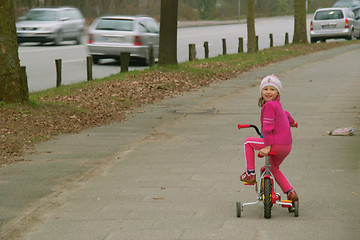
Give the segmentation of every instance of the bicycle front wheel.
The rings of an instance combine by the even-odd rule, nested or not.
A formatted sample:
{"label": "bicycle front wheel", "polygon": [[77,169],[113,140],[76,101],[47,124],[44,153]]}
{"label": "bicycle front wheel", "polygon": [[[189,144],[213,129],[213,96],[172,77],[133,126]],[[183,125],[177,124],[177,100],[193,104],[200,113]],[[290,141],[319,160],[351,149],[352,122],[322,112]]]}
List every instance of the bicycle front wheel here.
{"label": "bicycle front wheel", "polygon": [[263,197],[264,209],[264,217],[267,219],[271,218],[271,212],[272,204],[271,195],[272,191],[271,186],[271,181],[269,178],[265,178],[267,179],[264,179],[264,193]]}

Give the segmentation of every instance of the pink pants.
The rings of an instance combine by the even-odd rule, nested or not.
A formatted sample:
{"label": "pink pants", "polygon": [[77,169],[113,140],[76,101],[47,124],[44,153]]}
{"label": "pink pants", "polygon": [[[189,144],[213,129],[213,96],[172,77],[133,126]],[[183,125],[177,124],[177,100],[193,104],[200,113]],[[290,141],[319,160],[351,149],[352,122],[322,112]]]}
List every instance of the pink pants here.
{"label": "pink pants", "polygon": [[[290,153],[292,145],[277,145],[275,144],[271,146],[271,151],[276,153],[279,155],[270,157],[270,165],[271,165],[270,169],[276,181],[284,193],[285,193],[293,188],[285,176],[279,168],[280,165],[289,153]],[[251,171],[255,169],[255,161],[254,150],[259,150],[265,147],[263,139],[254,137],[250,137],[245,140],[244,145],[244,152],[246,164],[246,169]]]}

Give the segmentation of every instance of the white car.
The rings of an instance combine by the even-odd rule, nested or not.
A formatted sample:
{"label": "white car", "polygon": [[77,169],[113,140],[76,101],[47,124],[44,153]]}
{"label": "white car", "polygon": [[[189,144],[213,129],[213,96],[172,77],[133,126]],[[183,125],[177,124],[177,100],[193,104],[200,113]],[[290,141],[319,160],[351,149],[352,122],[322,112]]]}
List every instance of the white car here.
{"label": "white car", "polygon": [[85,25],[85,21],[81,13],[78,9],[69,7],[54,7],[52,8],[35,8],[28,11],[25,17],[20,18],[21,21],[16,24],[18,41],[19,44],[27,42],[41,42],[39,43],[53,42],[57,45],[60,45],[63,40],[75,40],[76,44],[80,44],[84,33]]}
{"label": "white car", "polygon": [[95,64],[98,64],[100,59],[112,58],[110,59],[120,60],[120,54],[123,52],[129,52],[131,58],[141,60],[144,65],[148,65],[149,61],[149,48],[152,47],[154,52],[155,59],[158,58],[159,42],[159,25],[153,18],[144,16],[104,16],[95,20],[88,30],[88,42],[87,46],[89,53],[92,57]]}
{"label": "white car", "polygon": [[336,2],[333,6],[334,7],[344,7],[352,9],[358,6],[360,6],[360,1],[358,0],[340,0]]}
{"label": "white car", "polygon": [[322,9],[317,9],[310,24],[310,34],[311,42],[314,43],[320,40],[324,42],[328,39],[333,39],[344,38],[348,40],[354,39],[354,27],[355,17],[353,12],[348,8],[320,8]]}
{"label": "white car", "polygon": [[360,8],[359,7],[358,11],[356,11],[354,26],[354,37],[358,39],[360,39],[360,10],[359,12]]}

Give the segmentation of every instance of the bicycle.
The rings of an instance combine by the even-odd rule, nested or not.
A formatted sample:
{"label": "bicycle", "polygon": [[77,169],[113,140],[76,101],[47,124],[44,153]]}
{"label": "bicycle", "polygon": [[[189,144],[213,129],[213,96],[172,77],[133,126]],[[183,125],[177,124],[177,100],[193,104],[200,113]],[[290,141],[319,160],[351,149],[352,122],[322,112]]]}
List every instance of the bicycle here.
{"label": "bicycle", "polygon": [[[277,156],[276,152],[269,152],[268,156],[265,156],[265,165],[260,169],[261,174],[260,181],[257,186],[257,182],[251,183],[244,182],[245,185],[255,185],[255,190],[258,194],[256,202],[248,202],[246,203],[236,202],[236,209],[237,217],[240,218],[241,216],[241,212],[244,211],[244,206],[258,204],[261,200],[264,205],[264,218],[269,219],[271,218],[271,211],[274,204],[276,204],[288,209],[289,212],[293,212],[295,217],[299,217],[299,202],[295,201],[293,204],[291,200],[281,200],[281,197],[279,193],[276,193],[274,181],[274,177],[270,170],[270,166],[269,160],[270,156]],[[257,133],[261,136],[261,134],[257,126],[249,124],[244,125],[242,124],[238,124],[238,129],[247,128],[251,127],[255,129]],[[298,123],[295,123],[294,127],[298,127]],[[258,155],[259,159],[260,158],[264,157],[259,154]]]}

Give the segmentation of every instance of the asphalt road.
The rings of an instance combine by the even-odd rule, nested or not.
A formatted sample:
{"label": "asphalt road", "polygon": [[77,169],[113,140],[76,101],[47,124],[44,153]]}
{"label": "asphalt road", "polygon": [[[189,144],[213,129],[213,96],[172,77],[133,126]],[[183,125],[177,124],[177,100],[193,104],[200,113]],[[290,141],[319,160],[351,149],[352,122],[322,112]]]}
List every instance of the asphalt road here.
{"label": "asphalt road", "polygon": [[[75,239],[79,240],[158,239],[308,239],[357,239],[360,233],[359,153],[360,135],[339,137],[329,136],[326,132],[335,128],[353,126],[360,128],[359,94],[360,86],[358,74],[360,47],[360,43],[304,56],[245,72],[236,78],[229,80],[139,109],[127,121],[84,131],[79,134],[62,136],[48,142],[38,145],[36,154],[26,156],[27,161],[0,169],[1,239],[52,240]],[[240,219],[236,217],[235,202],[255,201],[256,195],[253,188],[240,183],[239,176],[245,169],[242,144],[246,137],[256,135],[250,130],[236,130],[237,123],[259,124],[259,110],[257,106],[259,80],[263,75],[275,73],[282,79],[283,87],[282,103],[299,124],[299,129],[293,129],[294,142],[292,152],[281,167],[298,193],[300,200],[300,215],[297,219],[285,209],[274,205],[271,220],[264,219],[262,204],[246,207]],[[257,160],[257,168],[261,166],[263,160]]]}
{"label": "asphalt road", "polygon": [[[67,41],[61,46],[54,46],[50,44],[42,45],[31,43],[22,44],[19,49],[19,54],[21,65],[27,67],[28,83],[30,92],[52,88],[56,86],[56,74],[55,59],[62,59],[62,84],[65,85],[86,81],[87,76],[86,69],[86,59],[88,53],[85,45],[75,45],[73,41]],[[226,39],[227,45],[227,54],[237,53],[238,47],[238,37],[244,38],[244,49],[246,52],[247,40],[247,28],[244,21],[235,25],[233,21],[223,22],[224,25],[218,25],[219,22],[210,21],[208,22],[183,22],[179,23],[180,27],[178,31],[178,62],[183,62],[188,61],[188,44],[196,44],[197,58],[204,59],[204,49],[203,45],[206,40],[209,44],[209,54],[211,58],[222,54],[222,39]],[[264,49],[270,46],[269,34],[273,33],[275,46],[284,45],[285,39],[285,32],[289,33],[291,42],[293,31],[293,16],[283,16],[285,17],[262,18],[256,19],[256,32],[259,37],[259,48]],[[102,61],[100,65],[93,65],[93,78],[103,78],[120,72],[119,62],[111,60]],[[130,70],[137,70],[145,68],[133,62],[130,67]],[[83,43],[85,44],[87,37],[84,37]]]}

